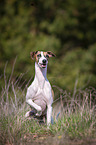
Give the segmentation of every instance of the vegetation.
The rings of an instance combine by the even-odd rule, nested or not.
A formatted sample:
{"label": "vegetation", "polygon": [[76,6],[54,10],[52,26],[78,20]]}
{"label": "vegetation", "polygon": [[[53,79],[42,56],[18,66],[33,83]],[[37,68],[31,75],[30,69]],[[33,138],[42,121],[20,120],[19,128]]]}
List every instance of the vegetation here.
{"label": "vegetation", "polygon": [[51,82],[56,85],[60,87],[71,91],[73,90],[76,79],[78,79],[78,88],[83,88],[89,86],[96,86],[96,45],[96,28],[95,30],[96,22],[96,2],[91,0],[85,1],[87,0],[79,0],[81,1],[73,0],[75,1],[68,0],[66,1],[60,0],[57,2],[56,0],[46,1],[41,0],[35,1],[37,0],[31,0],[27,1],[25,0],[21,1],[13,0],[4,0],[0,2],[0,63],[0,75],[3,79],[3,72],[6,61],[8,61],[9,66],[6,72],[9,76],[11,72],[11,67],[13,63],[15,58],[17,57],[14,76],[17,77],[20,73],[24,73],[28,72],[26,75],[26,79],[30,79],[34,74],[34,64],[30,58],[30,52],[35,50],[52,51],[57,55],[56,59],[51,59],[49,63],[48,73],[48,77]]}
{"label": "vegetation", "polygon": [[[6,80],[6,73],[4,74],[4,78],[5,86],[2,90],[1,96],[0,107],[0,123],[1,121],[0,130],[0,142],[2,145],[7,144],[26,144],[30,143],[37,144],[41,143],[45,144],[49,144],[49,143],[53,144],[57,143],[58,145],[62,143],[63,145],[67,140],[67,143],[72,142],[71,140],[77,139],[77,141],[80,145],[79,139],[83,142],[85,142],[81,140],[84,138],[89,138],[89,140],[86,140],[86,143],[91,141],[92,142],[90,143],[95,142],[96,134],[96,99],[94,99],[96,96],[96,89],[92,88],[88,88],[85,90],[76,90],[75,86],[73,96],[72,94],[67,92],[68,91],[64,91],[57,87],[58,90],[60,95],[58,95],[58,99],[54,100],[53,107],[53,120],[54,118],[53,126],[52,124],[48,130],[46,124],[44,125],[40,125],[38,121],[39,120],[35,120],[31,117],[32,118],[25,118],[25,114],[29,109],[25,102],[25,93],[26,88],[22,89],[22,85],[20,86],[21,83],[19,83],[21,78],[17,78],[19,79],[15,81],[12,80],[13,69],[9,79]],[[61,108],[58,120],[56,118],[59,108]],[[28,81],[27,86],[29,82],[30,81]],[[59,106],[58,108],[58,104],[59,102]],[[49,137],[50,135],[50,139],[48,139]]]}
{"label": "vegetation", "polygon": [[[24,0],[20,1],[14,0],[0,0],[0,93],[0,136],[0,144],[7,144],[5,145],[14,144],[25,144],[30,143],[37,144],[35,143],[54,144],[71,144],[72,140],[77,139],[78,144],[82,144],[83,137],[86,140],[84,144],[89,143],[93,138],[94,145],[96,141],[94,138],[96,138],[96,28],[96,0],[79,0],[81,1],[73,0],[58,0],[60,1],[52,0],[48,1],[48,0],[42,1],[44,0]],[[56,54],[56,58],[50,58],[48,66],[48,79],[51,83],[55,94],[55,99],[53,105],[53,114],[54,124],[50,126],[49,131],[46,127],[46,123],[45,125],[40,125],[37,120],[31,119],[33,118],[27,119],[24,116],[28,109],[29,109],[25,102],[26,88],[29,86],[33,79],[34,73],[34,63],[30,57],[30,52],[35,50],[51,51]],[[58,120],[55,119],[60,109]]]}

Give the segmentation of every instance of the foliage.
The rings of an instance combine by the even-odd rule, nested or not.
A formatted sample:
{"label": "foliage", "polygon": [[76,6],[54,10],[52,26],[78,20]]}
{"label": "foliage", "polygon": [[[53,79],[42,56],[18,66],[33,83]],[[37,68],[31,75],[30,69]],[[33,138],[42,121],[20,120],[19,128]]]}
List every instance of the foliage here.
{"label": "foliage", "polygon": [[54,0],[49,1],[45,0],[45,1],[41,0],[35,1],[37,0],[30,0],[26,1],[26,0],[21,1],[13,0],[4,0],[0,2],[0,77],[2,77],[4,68],[7,61],[9,65],[6,73],[10,75],[12,66],[15,58],[17,57],[15,68],[15,72],[14,76],[17,77],[20,73],[24,73],[28,72],[25,77],[28,79],[34,75],[34,65],[30,58],[30,51],[41,50],[45,51],[49,50],[54,52],[57,56],[56,59],[51,59],[49,63],[48,73],[48,77],[52,84],[55,84],[65,89],[73,90],[76,79],[78,79],[78,87],[91,86],[89,85],[96,86],[96,60],[95,56],[96,52],[96,28],[95,30],[96,22],[96,2],[91,0],[88,1],[84,0],[76,1],[78,0],[72,0],[74,1],[69,0],[65,1],[61,0],[58,1]]}

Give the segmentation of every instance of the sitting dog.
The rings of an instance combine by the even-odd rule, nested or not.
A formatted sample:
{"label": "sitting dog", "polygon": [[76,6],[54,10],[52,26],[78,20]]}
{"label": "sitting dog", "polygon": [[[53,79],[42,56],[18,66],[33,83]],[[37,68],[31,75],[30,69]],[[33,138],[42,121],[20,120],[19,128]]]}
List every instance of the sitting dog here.
{"label": "sitting dog", "polygon": [[[47,72],[47,68],[48,60],[50,57],[54,57],[57,56],[50,51],[44,52],[40,51],[37,51],[29,53],[31,54],[31,58],[36,60],[35,63],[35,76],[34,80],[30,86],[28,87],[26,97],[26,101],[34,110],[35,108],[35,116],[41,116],[45,115],[45,114],[47,110],[47,125],[49,126],[51,122],[52,111],[53,95],[52,89],[50,84],[46,76]],[[28,111],[25,116],[28,117],[32,112],[33,111]],[[34,112],[33,113],[34,115]]]}

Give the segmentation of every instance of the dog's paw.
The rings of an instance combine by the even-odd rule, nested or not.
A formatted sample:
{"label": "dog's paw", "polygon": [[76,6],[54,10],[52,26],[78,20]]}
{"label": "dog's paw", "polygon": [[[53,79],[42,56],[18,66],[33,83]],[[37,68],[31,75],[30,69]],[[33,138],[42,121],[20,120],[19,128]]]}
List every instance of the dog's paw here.
{"label": "dog's paw", "polygon": [[42,115],[42,111],[38,111],[36,114],[36,116],[41,116]]}
{"label": "dog's paw", "polygon": [[41,116],[42,115],[42,111],[38,111],[36,114],[36,116]]}
{"label": "dog's paw", "polygon": [[36,110],[39,112],[43,111],[42,110],[42,109],[39,105]]}
{"label": "dog's paw", "polygon": [[29,117],[29,115],[30,111],[29,111],[25,114],[25,118]]}

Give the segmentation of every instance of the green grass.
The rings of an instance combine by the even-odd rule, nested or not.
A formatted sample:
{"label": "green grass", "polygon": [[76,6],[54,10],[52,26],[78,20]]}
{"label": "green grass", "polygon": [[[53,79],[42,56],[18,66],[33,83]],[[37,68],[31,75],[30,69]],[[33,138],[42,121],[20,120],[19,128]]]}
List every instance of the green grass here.
{"label": "green grass", "polygon": [[[26,142],[31,142],[31,143],[38,138],[43,137],[43,140],[44,139],[50,136],[60,136],[57,138],[61,138],[62,136],[71,138],[72,139],[76,139],[76,138],[80,139],[85,138],[96,138],[96,104],[95,99],[96,95],[96,91],[94,88],[77,91],[75,90],[74,96],[69,93],[66,94],[66,97],[64,91],[62,94],[60,91],[60,95],[62,95],[62,97],[60,97],[59,105],[63,107],[63,109],[61,109],[61,114],[58,119],[58,121],[57,122],[54,115],[54,124],[49,126],[51,127],[48,130],[46,124],[44,125],[40,125],[37,120],[32,119],[34,118],[28,119],[24,117],[24,116],[26,112],[27,112],[29,108],[25,102],[26,89],[22,89],[16,85],[15,86],[16,82],[11,81],[11,79],[9,79],[8,83],[5,79],[5,88],[2,88],[0,105],[0,142],[2,145],[5,144],[18,144]],[[55,104],[54,106],[53,109],[55,112],[59,109],[58,108],[57,109]]]}

